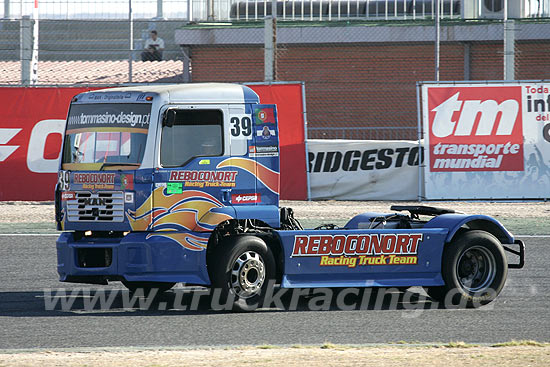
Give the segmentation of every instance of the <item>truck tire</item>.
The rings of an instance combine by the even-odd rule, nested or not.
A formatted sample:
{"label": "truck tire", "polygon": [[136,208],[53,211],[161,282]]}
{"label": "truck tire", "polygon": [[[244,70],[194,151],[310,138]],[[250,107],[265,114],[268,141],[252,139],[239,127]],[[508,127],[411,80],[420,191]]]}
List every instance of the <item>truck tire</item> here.
{"label": "truck tire", "polygon": [[135,293],[139,289],[143,289],[144,296],[150,295],[151,290],[155,288],[157,289],[157,295],[161,293],[165,292],[171,289],[176,283],[168,282],[161,282],[129,281],[123,280],[122,283],[131,293]]}
{"label": "truck tire", "polygon": [[429,296],[440,302],[444,302],[444,307],[453,306],[479,307],[493,301],[503,288],[506,280],[508,267],[505,252],[499,240],[490,233],[480,230],[472,230],[463,233],[446,246],[443,252],[442,267],[442,275],[445,285],[441,287],[428,287],[426,290]]}
{"label": "truck tire", "polygon": [[213,290],[212,294],[220,291],[220,305],[230,304],[231,309],[237,311],[252,311],[259,307],[265,295],[268,284],[275,279],[276,269],[274,257],[271,251],[264,241],[258,237],[247,235],[232,236],[223,242],[212,255],[210,273]]}

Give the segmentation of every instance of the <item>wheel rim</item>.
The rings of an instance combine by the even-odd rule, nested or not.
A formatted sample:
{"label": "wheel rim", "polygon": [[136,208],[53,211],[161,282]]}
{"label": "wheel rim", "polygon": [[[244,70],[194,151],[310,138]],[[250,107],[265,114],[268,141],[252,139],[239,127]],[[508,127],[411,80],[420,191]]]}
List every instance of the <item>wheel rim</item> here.
{"label": "wheel rim", "polygon": [[246,299],[254,296],[260,292],[265,280],[265,265],[261,256],[257,253],[253,251],[247,251],[236,259],[233,265],[231,275],[231,287],[233,291],[238,297]]}
{"label": "wheel rim", "polygon": [[456,271],[457,278],[463,289],[469,292],[478,292],[487,288],[494,280],[496,273],[496,262],[493,254],[485,248],[480,246],[473,246],[461,254],[461,255],[457,262]]}

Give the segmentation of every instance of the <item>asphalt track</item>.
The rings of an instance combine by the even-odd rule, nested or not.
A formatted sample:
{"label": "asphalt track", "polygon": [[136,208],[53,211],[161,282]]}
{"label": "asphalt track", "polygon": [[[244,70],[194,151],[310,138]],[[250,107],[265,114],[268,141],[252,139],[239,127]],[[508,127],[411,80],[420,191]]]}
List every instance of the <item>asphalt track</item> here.
{"label": "asphalt track", "polygon": [[[46,310],[44,289],[56,289],[64,287],[68,291],[82,289],[82,285],[69,285],[57,282],[55,243],[54,236],[11,236],[1,235],[0,243],[0,349],[110,347],[142,347],[254,345],[268,344],[279,345],[334,343],[347,344],[406,342],[437,342],[464,341],[470,343],[493,343],[521,339],[550,341],[550,316],[548,311],[550,302],[550,238],[523,238],[527,248],[525,269],[510,270],[506,287],[495,302],[478,309],[446,309],[435,307],[429,300],[425,300],[420,289],[414,288],[403,294],[396,293],[400,301],[379,307],[374,302],[358,303],[366,309],[341,310],[331,301],[331,311],[311,311],[309,307],[312,297],[299,297],[295,311],[282,311],[274,307],[250,313],[235,313],[211,310],[209,301],[199,300],[197,310],[191,311],[180,306],[191,304],[192,293],[180,288],[155,298],[148,309],[124,306],[122,286],[116,283],[109,286],[83,286],[94,295],[99,290],[113,291],[116,295],[113,305],[106,309],[85,309],[85,295],[73,297],[76,301],[70,310],[63,310],[59,303],[51,310]],[[291,298],[285,296],[282,303],[285,309],[293,308]]]}

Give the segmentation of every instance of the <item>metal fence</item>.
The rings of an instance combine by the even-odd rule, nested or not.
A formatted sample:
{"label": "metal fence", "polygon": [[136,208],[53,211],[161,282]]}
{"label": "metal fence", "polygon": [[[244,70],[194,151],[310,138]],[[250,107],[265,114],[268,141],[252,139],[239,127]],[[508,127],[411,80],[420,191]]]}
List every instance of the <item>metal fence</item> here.
{"label": "metal fence", "polygon": [[338,139],[361,140],[416,140],[418,137],[418,131],[417,127],[402,126],[388,127],[372,127],[366,126],[344,127],[334,127],[327,126],[323,127],[308,127],[308,138],[313,139]]}
{"label": "metal fence", "polygon": [[[39,14],[41,19],[127,19],[130,7],[135,19],[183,19],[191,21],[216,21],[239,20],[251,21],[258,20],[272,14],[273,0],[93,0],[39,0]],[[297,20],[308,21],[353,19],[390,20],[403,20],[434,19],[438,2],[435,0],[282,0],[276,1],[278,17],[282,20]],[[443,19],[502,18],[504,0],[439,0],[440,15]],[[550,0],[509,0],[509,17],[514,18],[529,18],[548,17],[550,10]],[[4,6],[0,10],[3,18],[18,18],[32,13],[35,4],[35,0],[3,0]]]}
{"label": "metal fence", "polygon": [[[189,70],[184,70],[184,66],[188,65],[188,59],[174,40],[175,29],[183,25],[183,21],[138,21],[104,20],[50,20],[38,21],[39,34],[38,47],[38,84],[107,84],[136,82],[141,83],[164,82],[185,82],[184,77]],[[28,19],[0,20],[0,84],[25,84],[26,78],[22,75],[21,68],[26,62],[30,62],[29,55],[33,45],[32,28],[35,22]],[[145,42],[153,29],[165,41],[165,48],[162,53],[162,61],[158,62],[142,61],[142,55],[145,51]]]}
{"label": "metal fence", "polygon": [[[434,19],[386,20],[385,15],[378,19],[337,19],[337,14],[331,10],[332,19],[285,21],[278,19],[272,79],[280,81],[305,81],[308,118],[308,134],[310,138],[371,139],[416,139],[416,81],[436,80],[436,65],[439,65],[439,80],[503,80],[506,59],[510,70],[511,79],[550,79],[550,18],[526,18],[507,23],[499,19],[467,20],[442,17],[440,31],[440,51],[436,57]],[[130,20],[97,19],[41,19],[38,23],[39,31],[37,75],[37,85],[108,85],[126,83],[192,82],[261,82],[265,80],[266,40],[274,37],[266,29],[262,20],[254,22],[249,11],[247,19],[229,22],[189,22],[184,19],[164,19],[158,18]],[[23,75],[30,62],[29,51],[32,47],[32,19],[11,18],[0,20],[0,84],[15,86],[31,83]],[[155,29],[166,44],[161,61],[142,61],[145,41]],[[425,4],[430,2],[393,0],[376,2],[385,6],[391,4]],[[530,10],[541,14],[547,11],[544,0]],[[339,9],[353,9],[350,1],[331,1],[342,5]],[[287,2],[301,8],[315,1]],[[154,7],[142,14],[156,15],[159,10]],[[169,1],[164,0],[161,10],[165,15]],[[254,6],[271,2],[248,2]],[[504,48],[505,33],[510,47]],[[101,11],[102,2],[98,2],[96,11]],[[455,6],[461,2],[448,1]],[[12,1],[10,11],[15,10]],[[42,8],[48,2],[40,2]]]}

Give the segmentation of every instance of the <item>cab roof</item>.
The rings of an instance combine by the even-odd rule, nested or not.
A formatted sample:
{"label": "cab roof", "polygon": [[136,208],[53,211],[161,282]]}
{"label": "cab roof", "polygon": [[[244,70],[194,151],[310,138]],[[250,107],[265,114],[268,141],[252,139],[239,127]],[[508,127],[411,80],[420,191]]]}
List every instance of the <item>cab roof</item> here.
{"label": "cab roof", "polygon": [[189,83],[185,84],[169,84],[143,85],[102,89],[86,93],[96,94],[101,93],[121,93],[130,92],[142,94],[151,93],[157,94],[167,99],[167,103],[259,103],[259,97],[252,89],[244,85],[225,83]]}

